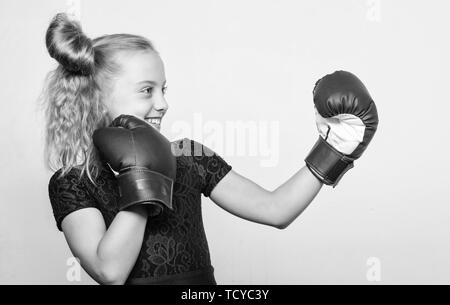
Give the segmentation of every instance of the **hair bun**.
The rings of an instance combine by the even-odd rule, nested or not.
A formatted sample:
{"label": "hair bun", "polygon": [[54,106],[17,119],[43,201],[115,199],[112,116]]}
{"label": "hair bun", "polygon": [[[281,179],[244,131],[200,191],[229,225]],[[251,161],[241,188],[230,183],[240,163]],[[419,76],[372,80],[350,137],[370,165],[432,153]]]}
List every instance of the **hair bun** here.
{"label": "hair bun", "polygon": [[51,57],[58,61],[65,69],[75,74],[90,75],[94,72],[95,63],[94,58],[94,50],[92,42],[83,32],[80,23],[74,20],[70,20],[65,13],[59,13],[52,20],[46,33],[46,43],[47,49]]}

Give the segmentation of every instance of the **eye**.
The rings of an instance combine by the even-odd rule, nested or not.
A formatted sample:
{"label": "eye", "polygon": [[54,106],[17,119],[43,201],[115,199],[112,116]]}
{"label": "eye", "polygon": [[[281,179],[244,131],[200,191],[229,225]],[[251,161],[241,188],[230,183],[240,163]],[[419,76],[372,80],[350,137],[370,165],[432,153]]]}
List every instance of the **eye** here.
{"label": "eye", "polygon": [[165,94],[166,94],[167,90],[168,87],[166,86],[165,85],[162,89],[162,93]]}
{"label": "eye", "polygon": [[153,90],[153,87],[146,87],[142,89],[141,92],[148,93],[146,94],[151,94]]}

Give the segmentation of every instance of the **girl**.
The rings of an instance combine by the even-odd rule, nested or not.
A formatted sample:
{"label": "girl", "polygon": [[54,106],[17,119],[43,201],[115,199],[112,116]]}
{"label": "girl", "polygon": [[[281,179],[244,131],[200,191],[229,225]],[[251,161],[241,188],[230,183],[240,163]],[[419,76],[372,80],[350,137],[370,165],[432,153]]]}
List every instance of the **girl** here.
{"label": "girl", "polygon": [[159,130],[161,122],[169,107],[165,99],[166,81],[163,61],[150,41],[143,37],[127,34],[106,35],[90,40],[83,32],[78,22],[68,19],[65,14],[58,14],[51,22],[46,34],[46,43],[50,56],[59,62],[58,67],[49,73],[44,90],[46,110],[46,149],[47,163],[55,172],[49,182],[49,196],[58,229],[63,232],[73,255],[79,259],[81,265],[94,280],[102,284],[216,284],[208,246],[202,222],[201,199],[202,194],[230,213],[247,220],[281,229],[287,227],[310,203],[322,187],[323,181],[314,171],[305,166],[286,182],[273,191],[268,191],[235,172],[222,158],[201,144],[188,139],[173,142],[174,147],[184,152],[176,157],[176,176],[173,187],[173,210],[165,209],[157,216],[149,216],[146,209],[138,205],[122,211],[117,208],[118,190],[114,173],[101,159],[93,144],[92,135],[96,129],[109,126],[113,119],[125,113],[147,121],[154,128]]}

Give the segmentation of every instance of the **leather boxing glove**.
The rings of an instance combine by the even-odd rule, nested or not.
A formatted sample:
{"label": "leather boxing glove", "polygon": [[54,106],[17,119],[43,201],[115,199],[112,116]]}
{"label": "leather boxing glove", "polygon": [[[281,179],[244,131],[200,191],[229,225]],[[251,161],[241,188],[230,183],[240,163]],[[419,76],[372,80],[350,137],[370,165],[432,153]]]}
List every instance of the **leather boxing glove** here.
{"label": "leather boxing glove", "polygon": [[136,204],[146,204],[150,215],[158,215],[165,206],[172,209],[172,201],[173,185],[176,174],[176,160],[171,150],[171,144],[165,137],[145,121],[130,115],[120,115],[108,127],[97,129],[93,134],[93,141],[101,156],[113,170],[118,172],[117,178],[119,190],[119,209],[122,210]]}
{"label": "leather boxing glove", "polygon": [[344,71],[337,71],[320,79],[316,83],[313,93],[316,117],[316,124],[320,135],[318,140],[305,160],[307,166],[315,176],[325,184],[335,187],[346,171],[353,167],[353,161],[360,157],[375,134],[378,124],[378,116],[376,106],[364,84],[352,73]]}

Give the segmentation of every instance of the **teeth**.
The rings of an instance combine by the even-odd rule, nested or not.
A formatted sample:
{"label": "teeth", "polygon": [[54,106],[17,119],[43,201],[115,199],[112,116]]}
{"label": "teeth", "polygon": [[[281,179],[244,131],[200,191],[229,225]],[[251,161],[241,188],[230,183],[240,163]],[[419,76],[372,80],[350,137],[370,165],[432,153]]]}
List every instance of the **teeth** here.
{"label": "teeth", "polygon": [[152,124],[159,124],[161,123],[161,119],[157,118],[159,119],[150,118],[152,119],[147,119],[147,123],[148,122]]}

